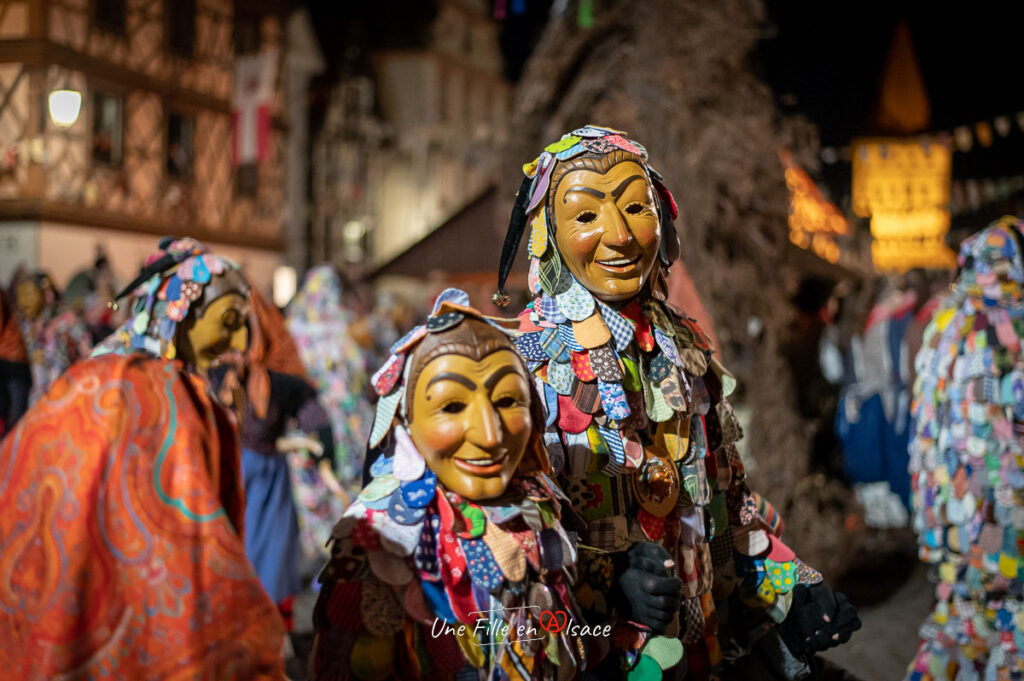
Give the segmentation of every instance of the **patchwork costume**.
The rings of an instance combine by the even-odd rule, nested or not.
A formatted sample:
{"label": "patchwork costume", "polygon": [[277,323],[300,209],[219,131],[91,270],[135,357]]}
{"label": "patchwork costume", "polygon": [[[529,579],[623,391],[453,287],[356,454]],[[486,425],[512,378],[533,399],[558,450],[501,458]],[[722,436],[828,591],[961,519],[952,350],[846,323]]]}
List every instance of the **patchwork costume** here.
{"label": "patchwork costume", "polygon": [[407,426],[395,424],[405,419],[414,386],[409,384],[414,351],[431,334],[439,334],[482,317],[468,305],[466,293],[450,289],[441,294],[431,316],[393,346],[391,357],[372,379],[380,399],[369,445],[384,444],[385,453],[370,467],[374,478],[347,510],[333,531],[330,561],[320,577],[323,584],[313,618],[317,633],[311,664],[311,678],[320,681],[351,679],[576,679],[583,664],[583,643],[568,624],[580,623],[566,575],[576,561],[575,544],[560,523],[562,496],[544,472],[549,466],[540,435],[540,424],[534,422],[524,457],[500,498],[474,501],[448,490],[414,444]]}
{"label": "patchwork costume", "polygon": [[915,529],[918,533],[920,558],[937,567],[936,606],[920,631],[922,642],[907,677],[915,681],[1024,678],[1024,591],[1022,543],[1024,539],[1024,357],[1020,346],[1024,331],[1024,222],[1006,216],[963,242],[959,256],[960,273],[955,291],[942,302],[926,330],[917,359],[913,411],[916,427],[909,447]]}
{"label": "patchwork costume", "polygon": [[[581,532],[577,599],[592,621],[615,621],[618,633],[614,652],[631,678],[661,678],[643,667],[651,662],[637,651],[671,649],[673,645],[625,617],[615,602],[616,584],[627,550],[648,541],[664,546],[684,587],[678,620],[665,635],[684,644],[689,678],[709,678],[722,666],[724,645],[729,656],[741,657],[787,616],[795,586],[818,584],[823,578],[781,542],[783,522],[774,508],[746,485],[743,465],[734,444],[743,434],[727,399],[736,382],[713,355],[712,344],[693,319],[664,301],[664,272],[678,256],[678,242],[672,222],[678,209],[658,173],[648,166],[646,149],[617,130],[589,125],[565,135],[526,167],[505,245],[496,304],[508,302],[501,289],[523,232],[529,228],[529,292],[533,299],[521,314],[517,345],[534,375],[547,410],[545,440],[558,480],[587,527]],[[609,303],[589,291],[570,270],[556,243],[555,194],[564,164],[582,160],[575,168],[601,173],[621,162],[637,163],[655,194],[662,237],[652,276],[637,296]],[[663,670],[679,662],[679,654],[659,658]],[[582,186],[569,189],[606,197],[605,193]]]}

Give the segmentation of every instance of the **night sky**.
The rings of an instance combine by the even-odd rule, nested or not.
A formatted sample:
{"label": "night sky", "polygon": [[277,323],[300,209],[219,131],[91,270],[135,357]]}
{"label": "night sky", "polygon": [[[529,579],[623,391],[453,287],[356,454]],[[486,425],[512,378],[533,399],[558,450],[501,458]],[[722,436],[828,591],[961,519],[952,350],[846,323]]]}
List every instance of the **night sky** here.
{"label": "night sky", "polygon": [[[1021,70],[1024,41],[1011,2],[978,1],[951,3],[868,0],[765,0],[767,19],[763,42],[751,58],[751,67],[773,88],[782,109],[807,115],[819,128],[822,146],[844,147],[855,137],[875,133],[871,125],[881,76],[895,24],[907,20],[931,106],[931,130],[941,131],[1024,110],[1024,80]],[[430,0],[375,0],[371,2],[339,2],[335,0],[307,0],[330,68],[320,81],[325,86],[341,71],[367,70],[369,51],[383,47],[411,46],[424,39],[423,29],[435,16],[436,4]],[[976,144],[970,153],[957,153],[954,162],[955,179],[995,177],[1024,173],[1024,134],[1014,119],[1011,134],[986,149]],[[503,22],[500,37],[509,78],[516,80],[544,24],[552,0],[527,0],[525,15],[512,14]],[[849,163],[821,169],[825,184],[838,188],[846,184]]]}
{"label": "night sky", "polygon": [[1024,109],[1024,89],[1021,76],[1022,48],[1020,25],[1008,3],[984,2],[937,3],[927,2],[883,2],[872,0],[826,2],[802,0],[766,0],[771,24],[756,60],[764,76],[785,103],[804,113],[818,124],[824,145],[845,145],[854,136],[871,133],[871,113],[877,99],[878,86],[894,26],[901,18],[907,20],[931,105],[933,129],[941,130]]}

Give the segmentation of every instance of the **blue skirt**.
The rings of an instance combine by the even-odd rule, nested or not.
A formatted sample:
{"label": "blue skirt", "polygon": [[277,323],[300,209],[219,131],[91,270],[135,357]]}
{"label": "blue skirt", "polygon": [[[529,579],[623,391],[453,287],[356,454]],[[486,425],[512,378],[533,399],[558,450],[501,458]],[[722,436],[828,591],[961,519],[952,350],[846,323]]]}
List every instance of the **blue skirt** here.
{"label": "blue skirt", "polygon": [[242,448],[242,466],[246,498],[245,527],[245,542],[246,552],[253,565],[260,580],[275,603],[298,594],[301,590],[299,567],[300,548],[297,514],[293,500],[287,459],[284,455],[268,456]]}

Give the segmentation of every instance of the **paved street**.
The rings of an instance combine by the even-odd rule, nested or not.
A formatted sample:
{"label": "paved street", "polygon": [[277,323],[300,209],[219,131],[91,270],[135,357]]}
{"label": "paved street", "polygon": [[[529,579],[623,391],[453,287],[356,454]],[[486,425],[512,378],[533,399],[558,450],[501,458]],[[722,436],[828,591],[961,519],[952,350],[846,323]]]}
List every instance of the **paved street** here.
{"label": "paved street", "polygon": [[885,601],[876,605],[858,609],[864,626],[846,645],[824,654],[825,658],[836,665],[842,667],[862,681],[900,681],[917,647],[917,629],[930,610],[931,604],[932,585],[928,582],[925,565],[916,565],[906,582]]}

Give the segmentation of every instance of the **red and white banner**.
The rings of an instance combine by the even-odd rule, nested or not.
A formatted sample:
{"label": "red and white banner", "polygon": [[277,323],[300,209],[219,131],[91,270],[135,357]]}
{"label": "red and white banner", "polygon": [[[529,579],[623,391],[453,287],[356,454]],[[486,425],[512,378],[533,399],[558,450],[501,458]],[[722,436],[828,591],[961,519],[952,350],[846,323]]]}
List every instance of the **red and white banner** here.
{"label": "red and white banner", "polygon": [[237,58],[235,62],[235,81],[232,118],[233,148],[233,162],[235,166],[262,161],[266,158],[269,148],[270,122],[270,106],[273,97],[277,63],[276,50]]}

